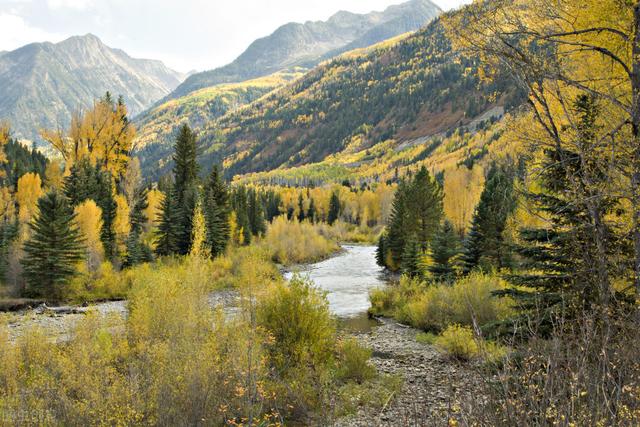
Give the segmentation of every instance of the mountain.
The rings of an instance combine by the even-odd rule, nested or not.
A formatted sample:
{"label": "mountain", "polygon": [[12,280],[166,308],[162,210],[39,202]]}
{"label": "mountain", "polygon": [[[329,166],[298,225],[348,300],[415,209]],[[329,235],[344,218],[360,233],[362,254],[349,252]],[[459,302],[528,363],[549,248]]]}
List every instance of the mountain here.
{"label": "mountain", "polygon": [[[244,107],[208,124],[199,134],[200,161],[206,171],[214,163],[224,164],[226,176],[294,167],[320,162],[339,153],[362,153],[382,143],[394,150],[404,146],[420,146],[426,150],[434,141],[463,128],[474,129],[482,122],[521,104],[522,94],[514,90],[515,85],[505,77],[488,82],[479,77],[479,58],[470,58],[453,51],[442,24],[436,20],[419,32],[390,40],[368,48],[349,52],[322,64],[300,78]],[[138,153],[147,172],[156,177],[166,172],[171,164],[169,157],[170,147],[153,144]]]}
{"label": "mountain", "polygon": [[167,68],[161,61],[132,58],[121,50],[108,47],[96,36],[88,34],[84,36],[75,36],[56,44],[50,43],[34,43],[0,55],[0,118],[10,120],[15,136],[35,140],[38,135],[38,128],[47,127],[69,126],[72,113],[83,107],[88,107],[108,90],[115,96],[122,94],[132,115],[142,111],[177,87],[183,78],[182,74]]}
{"label": "mountain", "polygon": [[238,82],[263,76],[298,66],[309,68],[334,55],[354,48],[368,46],[397,35],[419,29],[441,13],[441,9],[429,0],[412,0],[404,4],[391,6],[382,12],[372,12],[368,14],[358,14],[342,11],[337,13],[326,21],[299,23],[290,23],[282,26],[269,36],[256,40],[233,62],[223,67],[195,74],[186,79],[167,99],[179,98],[193,91],[223,83]]}

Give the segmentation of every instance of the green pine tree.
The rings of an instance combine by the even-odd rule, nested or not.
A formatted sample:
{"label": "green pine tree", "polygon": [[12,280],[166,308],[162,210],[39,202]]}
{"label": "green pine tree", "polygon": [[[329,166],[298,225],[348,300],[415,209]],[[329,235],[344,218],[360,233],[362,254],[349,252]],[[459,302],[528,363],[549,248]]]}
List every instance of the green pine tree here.
{"label": "green pine tree", "polygon": [[412,278],[420,278],[424,276],[424,271],[422,259],[422,253],[421,245],[415,236],[410,236],[406,243],[402,254],[401,271],[404,274]]}
{"label": "green pine tree", "polygon": [[249,220],[251,232],[252,234],[257,236],[262,235],[266,232],[266,224],[261,200],[257,192],[254,188],[250,188],[247,192],[247,212]]}
{"label": "green pine tree", "polygon": [[333,225],[338,219],[340,215],[341,209],[341,205],[338,193],[337,192],[333,192],[330,199],[329,209],[327,217],[327,221],[329,225]]}
{"label": "green pine tree", "polygon": [[24,245],[25,256],[21,262],[24,270],[24,276],[28,285],[28,295],[34,297],[43,297],[55,300],[63,299],[66,290],[65,286],[71,277],[76,274],[77,263],[82,260],[84,251],[80,234],[74,223],[75,216],[65,197],[56,191],[51,191],[38,200],[38,214],[30,225],[32,232],[30,239]]}
{"label": "green pine tree", "polygon": [[454,259],[460,252],[460,242],[453,226],[450,221],[446,220],[444,222],[434,237],[432,245],[432,253],[431,257],[433,262],[429,269],[437,281],[452,282],[455,278]]}
{"label": "green pine tree", "polygon": [[196,139],[194,134],[186,123],[180,129],[174,147],[175,150],[173,158],[174,164],[173,170],[174,180],[173,192],[175,215],[175,220],[177,221],[176,252],[181,255],[185,255],[189,253],[191,247],[192,233],[193,215],[199,194],[197,187],[198,175],[199,167],[197,161]]}
{"label": "green pine tree", "polygon": [[126,254],[123,266],[130,267],[141,263],[153,261],[153,256],[151,248],[141,240],[144,225],[147,221],[145,211],[148,207],[148,202],[147,198],[148,188],[142,188],[135,191],[134,204],[130,214],[130,219],[131,229],[126,241]]}
{"label": "green pine tree", "polygon": [[315,206],[314,198],[310,198],[310,202],[309,207],[307,214],[307,218],[309,219],[311,223],[315,223],[316,221],[317,214],[317,210]]}
{"label": "green pine tree", "polygon": [[214,166],[204,189],[204,211],[207,233],[207,238],[206,243],[209,248],[211,255],[214,257],[224,253],[230,237],[229,220],[230,209],[229,206],[229,196],[227,188],[220,175],[218,167]]}
{"label": "green pine tree", "polygon": [[178,252],[178,242],[180,230],[178,220],[179,211],[176,205],[174,191],[173,187],[169,187],[161,204],[158,225],[157,235],[156,254],[160,256],[166,256],[174,254]]}
{"label": "green pine tree", "polygon": [[305,212],[303,195],[299,193],[298,204],[298,216],[297,218],[299,222],[303,222],[305,220],[306,216]]}
{"label": "green pine tree", "polygon": [[509,217],[516,208],[516,200],[513,181],[513,173],[505,167],[493,165],[489,171],[486,183],[473,217],[471,229],[465,243],[464,255],[462,259],[465,274],[476,268],[488,269],[495,268],[499,269],[511,266],[511,249],[505,244],[503,234]]}

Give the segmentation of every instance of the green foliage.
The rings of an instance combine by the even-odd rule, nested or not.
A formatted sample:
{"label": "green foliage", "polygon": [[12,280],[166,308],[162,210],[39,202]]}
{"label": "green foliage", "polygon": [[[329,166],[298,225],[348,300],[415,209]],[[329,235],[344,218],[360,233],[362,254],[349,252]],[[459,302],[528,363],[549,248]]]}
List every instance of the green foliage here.
{"label": "green foliage", "polygon": [[456,258],[460,252],[460,241],[450,221],[445,220],[434,237],[431,254],[432,264],[429,269],[435,280],[446,282],[450,282],[454,280],[456,275],[455,266]]}
{"label": "green foliage", "polygon": [[422,344],[429,345],[434,345],[437,338],[437,336],[432,333],[426,332],[419,332],[416,336],[416,341]]}
{"label": "green foliage", "polygon": [[24,245],[25,257],[21,260],[28,286],[27,292],[29,296],[50,298],[54,300],[62,299],[65,295],[65,288],[69,281],[76,273],[76,264],[82,260],[83,252],[80,234],[75,225],[73,212],[63,195],[53,190],[38,200],[38,215],[31,224],[32,235]]}
{"label": "green foliage", "polygon": [[178,220],[179,212],[175,202],[176,199],[172,185],[166,192],[164,197],[160,206],[160,214],[158,227],[156,235],[157,240],[156,245],[156,253],[160,256],[167,256],[178,252],[179,228],[179,224]]}
{"label": "green foliage", "polygon": [[6,156],[6,162],[0,163],[0,170],[4,171],[4,175],[0,179],[0,183],[6,186],[16,187],[18,179],[27,173],[36,173],[44,178],[48,159],[41,153],[34,148],[30,150],[15,140],[11,140],[3,146],[3,150]]}
{"label": "green foliage", "polygon": [[402,182],[397,189],[393,203],[391,216],[388,223],[384,240],[385,255],[378,257],[384,260],[385,267],[395,271],[403,267],[403,257],[407,260],[404,264],[411,262],[411,274],[418,274],[416,263],[418,253],[427,251],[438,228],[443,214],[443,196],[441,187],[430,175],[424,166],[411,180]]}
{"label": "green foliage", "polygon": [[217,166],[214,166],[204,189],[204,211],[206,222],[207,238],[206,242],[213,257],[220,255],[225,251],[230,237],[229,222],[229,215],[230,211],[229,204],[229,196],[227,188],[221,177]]}
{"label": "green foliage", "polygon": [[477,267],[485,270],[506,268],[511,266],[511,249],[505,244],[503,235],[507,222],[508,217],[514,212],[516,205],[516,199],[513,184],[513,172],[506,168],[494,164],[490,170],[478,205],[474,213],[471,229],[466,239],[463,258],[464,271],[468,273]]}
{"label": "green foliage", "polygon": [[330,199],[329,210],[327,216],[327,222],[329,225],[333,225],[340,215],[341,207],[339,196],[337,192],[333,192]]}
{"label": "green foliage", "polygon": [[110,172],[102,170],[99,164],[93,165],[87,158],[74,164],[71,168],[69,176],[66,177],[64,183],[64,192],[73,208],[88,199],[93,199],[102,211],[103,225],[101,231],[101,238],[107,258],[112,259],[116,256],[116,237],[113,227],[115,219],[117,206],[114,197],[114,190],[113,179]]}

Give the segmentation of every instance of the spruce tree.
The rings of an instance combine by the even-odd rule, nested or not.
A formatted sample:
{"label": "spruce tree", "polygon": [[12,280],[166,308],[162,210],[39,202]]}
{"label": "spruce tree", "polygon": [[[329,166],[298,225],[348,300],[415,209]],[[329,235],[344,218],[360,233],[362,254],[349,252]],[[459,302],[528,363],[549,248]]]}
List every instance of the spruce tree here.
{"label": "spruce tree", "polygon": [[101,238],[107,258],[113,259],[116,252],[115,233],[113,229],[113,224],[115,220],[117,206],[114,197],[114,189],[113,178],[110,172],[101,169],[100,165],[92,165],[88,159],[83,159],[73,165],[68,176],[65,180],[64,185],[64,192],[73,208],[88,199],[93,199],[101,209],[102,213],[103,226],[101,230]]}
{"label": "spruce tree", "polygon": [[247,245],[251,242],[252,234],[252,227],[249,214],[249,204],[247,190],[245,186],[238,186],[233,190],[232,200],[233,208],[236,214],[236,220],[238,229],[242,231],[242,241]]}
{"label": "spruce tree", "polygon": [[12,244],[18,235],[19,227],[19,222],[17,217],[15,221],[10,221],[4,220],[0,225],[0,281],[5,282],[9,262],[8,259],[10,249]]}
{"label": "spruce tree", "polygon": [[83,259],[83,248],[80,233],[74,223],[75,216],[72,209],[63,195],[55,191],[51,191],[38,200],[38,213],[31,225],[32,235],[24,245],[25,256],[21,262],[23,267],[28,286],[27,295],[34,297],[43,297],[55,300],[63,299],[65,292],[65,286],[71,277],[76,274],[77,263]]}
{"label": "spruce tree", "polygon": [[410,237],[416,241],[422,252],[427,252],[434,235],[438,229],[443,213],[442,189],[437,181],[431,177],[424,166],[410,181],[406,180],[401,181],[396,192],[392,206],[392,212],[386,229],[385,248],[386,253],[383,258],[387,267],[392,270],[397,270],[402,266],[405,249]]}
{"label": "spruce tree", "polygon": [[298,204],[298,216],[297,218],[299,222],[303,222],[306,218],[304,206],[304,202],[303,195],[299,193]]}
{"label": "spruce tree", "polygon": [[160,256],[166,256],[174,254],[178,252],[178,242],[180,230],[178,219],[179,212],[175,202],[176,198],[174,195],[174,188],[170,186],[162,201],[160,208],[159,221],[157,235],[156,254]]}
{"label": "spruce tree", "polygon": [[376,261],[379,266],[384,267],[386,266],[386,256],[387,252],[386,247],[386,238],[385,233],[382,233],[379,238],[378,243],[376,250]]}
{"label": "spruce tree", "polygon": [[204,189],[204,212],[206,224],[207,236],[206,243],[213,257],[223,254],[227,246],[230,235],[229,222],[229,216],[230,212],[229,205],[229,195],[226,186],[221,177],[217,166],[214,166]]}
{"label": "spruce tree", "polygon": [[308,219],[311,223],[315,223],[316,222],[317,210],[315,206],[314,198],[310,198],[310,202],[309,207],[307,214]]}
{"label": "spruce tree", "polygon": [[150,247],[141,241],[141,237],[144,225],[148,221],[144,211],[148,208],[148,202],[147,197],[148,189],[143,188],[135,190],[134,203],[130,213],[130,219],[131,229],[126,241],[126,247],[127,251],[123,266],[128,267],[147,262],[151,262],[153,259],[152,251]]}
{"label": "spruce tree", "polygon": [[198,176],[198,170],[196,146],[196,140],[195,136],[188,125],[184,124],[180,129],[176,139],[174,157],[173,155],[174,166],[173,170],[174,178],[174,182],[172,194],[174,206],[173,206],[177,229],[175,248],[176,252],[181,255],[185,255],[189,253],[191,247],[193,214],[197,202],[198,196],[197,182]]}
{"label": "spruce tree", "polygon": [[329,225],[333,225],[338,219],[340,215],[341,207],[339,196],[337,192],[333,192],[330,199],[329,209],[327,217],[327,221]]}
{"label": "spruce tree", "polygon": [[456,256],[460,253],[460,242],[453,226],[450,221],[445,220],[440,228],[434,237],[432,245],[432,264],[429,269],[437,281],[451,282],[455,279],[454,260]]}
{"label": "spruce tree", "polygon": [[402,273],[412,278],[421,278],[424,274],[422,258],[423,253],[419,241],[414,234],[407,239],[402,255],[401,268]]}
{"label": "spruce tree", "polygon": [[496,268],[500,269],[511,266],[511,251],[504,242],[504,233],[509,215],[515,210],[516,204],[513,183],[513,173],[508,169],[494,164],[489,171],[486,183],[473,217],[471,229],[465,243],[463,262],[464,272],[468,273],[478,267],[485,269]]}
{"label": "spruce tree", "polygon": [[263,235],[266,231],[266,225],[264,217],[264,213],[261,201],[257,191],[253,188],[250,188],[247,193],[247,211],[251,232],[254,235]]}

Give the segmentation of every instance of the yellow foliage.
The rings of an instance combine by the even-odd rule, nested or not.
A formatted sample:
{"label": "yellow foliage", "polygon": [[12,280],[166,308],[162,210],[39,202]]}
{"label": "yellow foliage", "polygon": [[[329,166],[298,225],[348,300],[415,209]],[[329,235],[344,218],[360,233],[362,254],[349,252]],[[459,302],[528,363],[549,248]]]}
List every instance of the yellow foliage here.
{"label": "yellow foliage", "polygon": [[100,235],[102,230],[103,223],[102,218],[102,210],[93,200],[87,199],[82,203],[75,207],[74,211],[76,216],[75,220],[78,227],[84,238],[83,242],[86,249],[87,256],[86,258],[89,271],[95,271],[102,262],[104,255],[104,250]]}
{"label": "yellow foliage", "polygon": [[21,223],[25,224],[30,222],[36,212],[38,200],[43,193],[41,178],[37,173],[28,173],[19,178],[17,185],[16,198],[19,208],[19,218]]}
{"label": "yellow foliage", "polygon": [[46,186],[50,189],[61,190],[63,186],[64,182],[64,178],[63,169],[61,162],[57,159],[52,159],[47,165],[45,171],[45,182]]}
{"label": "yellow foliage", "polygon": [[479,348],[474,336],[472,329],[469,327],[456,324],[452,324],[445,329],[441,336],[440,336],[435,339],[435,345],[438,347],[451,357],[461,360],[469,360],[475,357],[479,354]]}
{"label": "yellow foliage", "polygon": [[131,229],[130,222],[130,208],[124,195],[118,194],[114,197],[116,204],[116,213],[113,225],[113,230],[116,236],[116,242],[120,251],[124,251],[125,247],[125,243]]}
{"label": "yellow foliage", "polygon": [[269,226],[263,241],[263,245],[272,255],[273,261],[286,265],[314,261],[325,257],[338,250],[338,245],[320,234],[317,227],[305,221],[301,223],[296,220],[288,221],[285,216],[280,216],[273,221]]}

